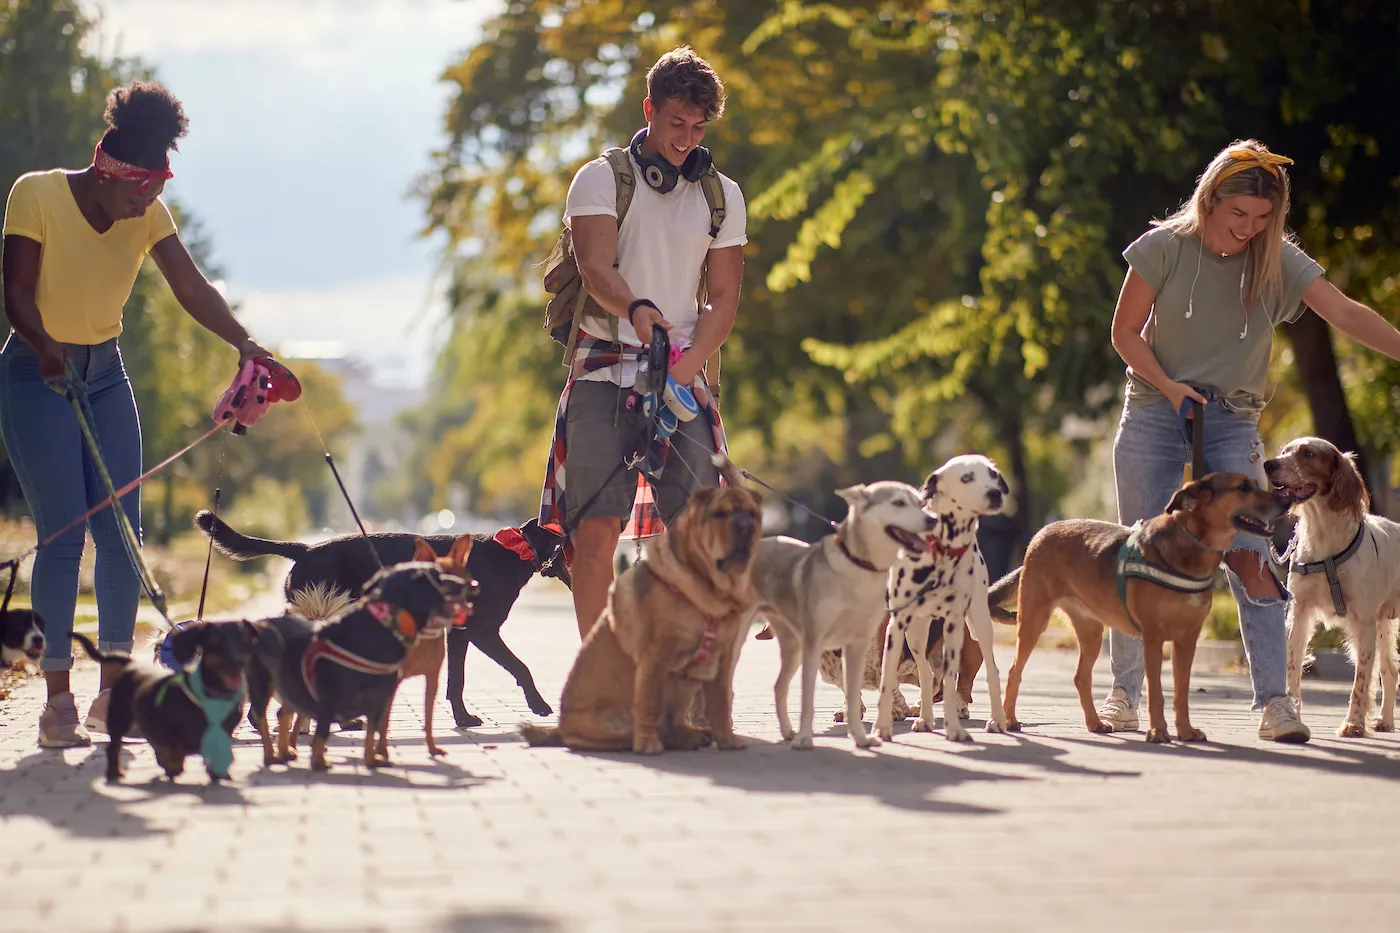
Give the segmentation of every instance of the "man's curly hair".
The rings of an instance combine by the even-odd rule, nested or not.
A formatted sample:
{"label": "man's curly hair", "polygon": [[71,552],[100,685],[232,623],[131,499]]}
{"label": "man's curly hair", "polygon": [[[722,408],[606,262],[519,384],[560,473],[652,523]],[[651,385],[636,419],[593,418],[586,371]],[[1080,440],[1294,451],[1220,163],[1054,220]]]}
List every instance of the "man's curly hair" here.
{"label": "man's curly hair", "polygon": [[710,64],[699,56],[688,46],[682,46],[664,54],[647,73],[647,92],[654,106],[659,106],[669,99],[678,98],[700,110],[709,122],[722,117],[726,99],[723,84]]}
{"label": "man's curly hair", "polygon": [[178,149],[178,139],[187,134],[188,122],[181,103],[168,89],[158,83],[136,80],[128,87],[114,89],[107,99],[104,118],[109,128],[102,139],[102,147],[113,158],[148,169],[157,170],[166,166],[169,150]]}

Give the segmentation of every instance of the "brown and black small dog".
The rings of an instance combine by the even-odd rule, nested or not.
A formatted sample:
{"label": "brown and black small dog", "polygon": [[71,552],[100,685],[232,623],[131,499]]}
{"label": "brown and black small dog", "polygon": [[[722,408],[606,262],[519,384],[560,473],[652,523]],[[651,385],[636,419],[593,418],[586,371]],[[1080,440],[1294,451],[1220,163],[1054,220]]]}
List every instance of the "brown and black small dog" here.
{"label": "brown and black small dog", "polygon": [[[120,759],[122,740],[134,723],[154,751],[158,762],[171,781],[183,772],[186,756],[199,753],[208,723],[205,711],[174,681],[184,673],[133,661],[130,657],[103,655],[86,636],[76,632],[71,635],[96,662],[123,668],[110,693],[107,721],[109,735],[106,780],[116,783],[123,775]],[[225,700],[236,698],[244,686],[246,669],[258,639],[253,626],[246,621],[195,622],[171,634],[175,658],[186,663],[199,653],[198,671],[203,688],[209,696]],[[230,736],[242,716],[242,699],[238,699],[219,726]],[[205,761],[211,783],[229,779],[229,773]]]}
{"label": "brown and black small dog", "polygon": [[[433,711],[447,649],[447,631],[424,636],[410,647],[401,670],[400,684],[406,679],[421,675],[425,677],[425,742],[430,756],[444,756],[447,752],[436,744],[433,732]],[[479,594],[480,587],[467,570],[467,562],[474,546],[473,535],[461,535],[453,544],[447,555],[439,557],[429,543],[421,538],[417,541],[412,561],[434,563],[447,574],[467,580],[470,594],[474,597]],[[388,721],[393,702],[392,697],[379,726],[378,753],[381,761],[388,763],[387,737]],[[455,628],[462,628],[471,612],[471,605],[467,604],[466,614]]]}
{"label": "brown and black small dog", "polygon": [[29,609],[7,609],[0,613],[0,665],[7,667],[16,664],[39,661],[43,654],[46,642],[44,621],[39,614]]}
{"label": "brown and black small dog", "polygon": [[[1104,626],[1142,637],[1150,724],[1147,742],[1169,742],[1160,677],[1165,641],[1173,644],[1174,706],[1178,737],[1184,741],[1205,741],[1205,734],[1191,725],[1188,712],[1190,672],[1198,637],[1211,605],[1211,591],[1182,593],[1136,577],[1126,581],[1126,610],[1116,588],[1119,553],[1131,530],[1119,524],[1088,520],[1062,520],[1043,527],[1029,543],[1023,564],[990,588],[989,603],[995,620],[1018,625],[1017,657],[1007,678],[1005,704],[1009,730],[1019,730],[1015,707],[1024,666],[1057,607],[1069,616],[1079,642],[1079,659],[1074,678],[1088,730],[1101,734],[1112,730],[1100,719],[1092,701],[1092,668],[1102,646]],[[1265,491],[1248,476],[1237,473],[1213,473],[1178,490],[1162,514],[1142,524],[1139,541],[1144,559],[1151,565],[1183,577],[1203,579],[1213,576],[1238,531],[1267,537],[1292,502],[1286,495]],[[1017,598],[1019,611],[1013,615],[999,607]],[[1127,612],[1142,626],[1139,632]]]}

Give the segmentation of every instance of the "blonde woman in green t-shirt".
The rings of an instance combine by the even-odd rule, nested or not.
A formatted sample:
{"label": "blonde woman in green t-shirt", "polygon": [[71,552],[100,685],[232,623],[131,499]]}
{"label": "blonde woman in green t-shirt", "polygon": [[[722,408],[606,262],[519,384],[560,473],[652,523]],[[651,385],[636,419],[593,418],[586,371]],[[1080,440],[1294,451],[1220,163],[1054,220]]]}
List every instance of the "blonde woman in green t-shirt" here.
{"label": "blonde woman in green t-shirt", "polygon": [[[1190,438],[1178,413],[1188,400],[1205,403],[1205,457],[1208,470],[1246,473],[1264,485],[1264,450],[1256,422],[1267,400],[1267,377],[1275,325],[1295,321],[1307,306],[1338,329],[1374,350],[1400,360],[1400,332],[1369,308],[1345,296],[1324,277],[1322,268],[1293,243],[1285,227],[1290,195],[1286,158],[1246,139],[1218,153],[1201,176],[1191,200],[1124,250],[1129,267],[1112,322],[1112,344],[1129,368],[1125,405],[1114,443],[1114,469],[1119,522],[1129,524],[1161,513],[1180,483],[1191,454]],[[1242,533],[1225,557],[1230,585],[1239,607],[1240,625],[1254,688],[1253,709],[1262,711],[1260,738],[1301,744],[1311,737],[1286,689],[1285,597],[1266,559],[1268,542]],[[1143,675],[1142,640],[1111,631],[1109,640],[1115,684],[1099,713],[1115,730],[1136,730]]]}

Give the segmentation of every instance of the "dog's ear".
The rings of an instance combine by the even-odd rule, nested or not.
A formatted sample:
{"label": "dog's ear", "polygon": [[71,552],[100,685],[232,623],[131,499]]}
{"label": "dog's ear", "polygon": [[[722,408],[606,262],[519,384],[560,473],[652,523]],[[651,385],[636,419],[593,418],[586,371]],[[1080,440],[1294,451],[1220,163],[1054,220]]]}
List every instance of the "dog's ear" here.
{"label": "dog's ear", "polygon": [[1169,514],[1178,511],[1193,509],[1212,500],[1215,492],[1212,483],[1213,473],[1199,480],[1184,486],[1175,493],[1165,509],[1165,513]]}
{"label": "dog's ear", "polygon": [[448,555],[448,559],[453,567],[465,567],[474,544],[474,537],[470,534],[465,534],[458,537],[453,543]]}
{"label": "dog's ear", "polygon": [[864,485],[857,485],[836,490],[837,494],[854,510],[868,505],[870,498],[869,486]]}
{"label": "dog's ear", "polygon": [[415,539],[415,545],[413,554],[411,560],[413,562],[436,562],[438,556],[430,544],[424,539],[420,537]]}
{"label": "dog's ear", "polygon": [[938,476],[936,472],[931,472],[927,477],[923,485],[920,489],[920,496],[923,501],[928,501],[935,497],[938,491]]}
{"label": "dog's ear", "polygon": [[190,662],[203,642],[209,623],[201,621],[185,623],[180,627],[172,631],[169,636],[172,654],[176,660],[183,664]]}
{"label": "dog's ear", "polygon": [[235,623],[239,626],[241,636],[247,648],[250,652],[256,648],[259,638],[259,631],[257,626],[250,621],[245,619]]}
{"label": "dog's ear", "polygon": [[1343,453],[1334,449],[1332,453],[1333,461],[1330,488],[1327,498],[1327,504],[1332,510],[1349,514],[1358,519],[1362,518],[1369,508],[1369,495],[1360,472],[1356,465],[1356,454],[1352,452]]}
{"label": "dog's ear", "polygon": [[994,472],[993,475],[997,482],[999,488],[1003,495],[1009,495],[1009,486],[1004,477],[998,472]]}

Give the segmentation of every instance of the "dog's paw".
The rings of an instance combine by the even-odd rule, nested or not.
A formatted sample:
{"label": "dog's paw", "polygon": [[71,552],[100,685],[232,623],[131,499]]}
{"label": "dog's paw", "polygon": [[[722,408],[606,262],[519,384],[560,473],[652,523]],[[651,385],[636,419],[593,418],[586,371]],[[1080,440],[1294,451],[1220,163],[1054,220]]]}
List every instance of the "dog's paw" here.
{"label": "dog's paw", "polygon": [[833,721],[837,723],[845,723],[845,714],[844,710],[837,710],[833,715]]}
{"label": "dog's paw", "polygon": [[865,749],[877,747],[882,744],[881,739],[874,735],[866,734],[863,736],[852,736],[853,741],[858,748]]}
{"label": "dog's paw", "polygon": [[1366,729],[1364,723],[1345,722],[1337,731],[1337,736],[1345,738],[1364,738],[1366,735]]}
{"label": "dog's paw", "polygon": [[474,728],[483,725],[483,720],[479,717],[474,715],[464,709],[459,712],[454,711],[454,716],[455,724],[460,728]]}
{"label": "dog's paw", "polygon": [[529,703],[532,713],[538,716],[545,717],[553,715],[554,710],[550,704],[542,699],[539,699],[538,703]]}
{"label": "dog's paw", "polygon": [[802,735],[795,735],[791,737],[790,746],[793,750],[809,750],[813,748],[813,738],[809,733]]}
{"label": "dog's paw", "polygon": [[715,743],[718,749],[723,751],[734,750],[743,750],[748,747],[747,742],[742,738],[736,735],[724,736],[716,737]]}
{"label": "dog's paw", "polygon": [[1113,730],[1112,726],[1100,720],[1090,722],[1086,723],[1086,727],[1091,733],[1100,734],[1111,734]]}
{"label": "dog's paw", "polygon": [[1147,742],[1155,744],[1166,744],[1171,742],[1171,737],[1165,728],[1151,727],[1147,730],[1146,739]]}
{"label": "dog's paw", "polygon": [[331,770],[331,766],[328,761],[322,760],[315,760],[314,758],[311,764],[311,770],[319,772],[327,772]]}
{"label": "dog's paw", "polygon": [[[985,724],[985,731],[989,733],[1004,733],[1009,731],[1009,723],[1005,721],[999,721],[990,717]],[[959,714],[966,718],[966,712]]]}
{"label": "dog's paw", "polygon": [[780,735],[783,741],[792,742],[795,737],[795,731],[789,726],[783,727],[785,726],[780,725]]}
{"label": "dog's paw", "polygon": [[961,719],[966,719],[970,718],[970,709],[969,704],[965,702],[960,702],[958,708],[958,714]]}
{"label": "dog's paw", "polygon": [[1014,718],[1008,718],[1005,725],[1005,731],[1009,733],[1020,733],[1023,729],[1023,724],[1018,720]]}
{"label": "dog's paw", "polygon": [[950,725],[945,730],[946,737],[949,741],[962,742],[968,742],[972,741],[972,737],[969,731],[959,725]]}
{"label": "dog's paw", "polygon": [[1375,732],[1393,732],[1395,728],[1393,719],[1378,718],[1373,721],[1372,726]]}
{"label": "dog's paw", "polygon": [[434,743],[428,745],[427,748],[430,757],[439,757],[447,755],[447,751]]}
{"label": "dog's paw", "polygon": [[634,738],[633,750],[635,754],[650,755],[655,755],[660,754],[663,750],[663,744],[659,737],[655,736],[638,736]]}
{"label": "dog's paw", "polygon": [[1206,734],[1201,730],[1197,728],[1189,726],[1183,728],[1179,725],[1177,737],[1179,741],[1188,742],[1205,742],[1207,739]]}
{"label": "dog's paw", "polygon": [[925,733],[932,732],[933,728],[931,722],[920,715],[915,721],[912,727],[912,731]]}

